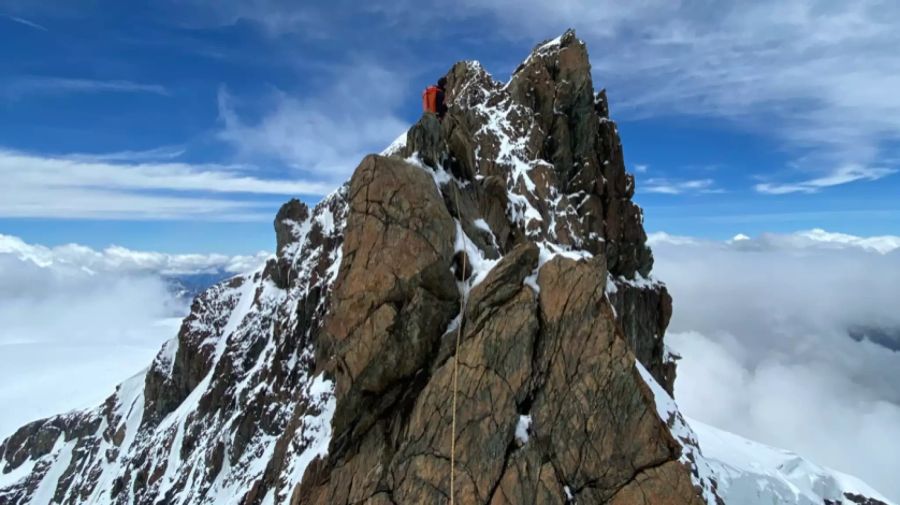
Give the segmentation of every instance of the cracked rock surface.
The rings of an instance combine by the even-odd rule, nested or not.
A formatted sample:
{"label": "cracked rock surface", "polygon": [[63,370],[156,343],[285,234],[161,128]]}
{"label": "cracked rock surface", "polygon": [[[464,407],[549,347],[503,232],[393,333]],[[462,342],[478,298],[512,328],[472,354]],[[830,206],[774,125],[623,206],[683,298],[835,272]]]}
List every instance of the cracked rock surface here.
{"label": "cracked rock surface", "polygon": [[[0,443],[0,504],[278,505],[283,504],[386,505],[448,503],[452,491],[458,504],[723,504],[721,490],[755,489],[761,474],[711,466],[672,399],[676,364],[662,341],[673,307],[666,285],[652,277],[653,257],[646,243],[641,209],[633,202],[634,178],[626,172],[620,139],[603,90],[595,93],[586,46],[571,31],[537,46],[506,83],[497,82],[476,62],[458,62],[447,72],[448,115],[441,121],[427,113],[385,152],[364,158],[349,181],[312,208],[295,199],[283,205],[274,222],[277,253],[257,270],[220,283],[197,297],[177,336],[165,343],[149,367],[120,384],[102,405],[31,422]],[[885,503],[870,497],[834,488],[825,503]],[[451,492],[451,442],[456,446],[455,486]],[[794,489],[779,481],[769,490]]]}
{"label": "cracked rock surface", "polygon": [[[277,254],[258,270],[214,286],[197,298],[177,337],[165,345],[149,368],[123,383],[102,406],[30,423],[0,445],[0,470],[24,477],[0,487],[0,503],[20,504],[49,496],[57,503],[222,503],[259,504],[442,503],[450,496],[450,437],[457,441],[456,496],[460,503],[583,503],[655,501],[663,489],[671,503],[697,503],[705,485],[654,400],[637,367],[638,362],[671,392],[675,364],[667,361],[662,338],[672,307],[665,285],[651,278],[652,260],[614,122],[610,121],[604,92],[594,93],[586,47],[569,31],[558,39],[538,45],[505,85],[497,82],[476,62],[459,62],[447,72],[449,112],[442,122],[426,113],[401,141],[382,154],[365,157],[348,182],[312,209],[296,199],[284,205],[274,220]],[[457,430],[452,432],[453,373],[458,373]]]}
{"label": "cracked rock surface", "polygon": [[[688,464],[681,461],[682,447],[658,413],[653,395],[635,366],[636,354],[664,385],[674,365],[663,362],[661,337],[668,322],[670,300],[663,284],[647,280],[652,263],[638,208],[631,202],[633,180],[625,173],[615,125],[602,115],[592,87],[586,50],[570,31],[553,47],[539,46],[505,87],[496,83],[475,63],[459,63],[448,73],[450,112],[443,122],[428,114],[409,131],[405,147],[364,160],[351,179],[343,259],[320,343],[324,369],[335,377],[337,406],[330,452],[309,467],[294,504],[443,503],[450,497],[451,437],[456,440],[456,500],[468,504],[535,503],[704,503]],[[455,253],[464,254],[473,276],[456,276]],[[456,432],[452,432],[454,372],[458,372]],[[518,431],[523,419],[528,419],[525,437]],[[459,352],[454,343],[461,324]]]}

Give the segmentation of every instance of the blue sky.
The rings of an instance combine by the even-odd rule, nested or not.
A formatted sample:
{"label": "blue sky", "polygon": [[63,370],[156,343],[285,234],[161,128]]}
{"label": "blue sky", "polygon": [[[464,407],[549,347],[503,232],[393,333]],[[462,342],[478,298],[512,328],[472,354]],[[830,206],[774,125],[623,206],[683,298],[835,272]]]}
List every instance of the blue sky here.
{"label": "blue sky", "polygon": [[537,41],[555,36],[571,25],[589,45],[596,87],[608,88],[613,118],[619,122],[627,163],[638,179],[637,201],[645,208],[647,230],[713,238],[817,228],[861,235],[900,234],[900,181],[897,144],[900,130],[900,32],[900,6],[892,2],[755,1],[712,6],[707,2],[648,0],[643,2],[506,0],[443,2],[396,0],[389,2],[280,2],[276,1],[30,2],[0,3],[0,225],[0,232],[50,246],[73,242],[100,248],[111,244],[176,253],[193,252],[250,253],[275,247],[270,223],[279,205],[293,195],[313,203],[347,177],[365,153],[379,151],[419,117],[419,91],[459,59],[478,59],[498,78],[504,80]]}

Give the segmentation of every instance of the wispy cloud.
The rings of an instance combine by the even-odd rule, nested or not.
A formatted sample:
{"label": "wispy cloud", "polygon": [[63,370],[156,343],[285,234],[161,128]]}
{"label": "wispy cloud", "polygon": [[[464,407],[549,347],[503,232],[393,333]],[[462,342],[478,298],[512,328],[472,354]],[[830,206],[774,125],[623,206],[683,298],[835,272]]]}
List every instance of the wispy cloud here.
{"label": "wispy cloud", "polygon": [[[720,2],[650,0],[623,5],[612,0],[566,0],[549,3],[539,0],[465,0],[449,3],[432,0],[374,0],[365,7],[381,15],[374,19],[405,26],[404,37],[435,36],[447,22],[438,23],[430,13],[439,12],[442,20],[463,21],[473,19],[488,26],[489,37],[504,37],[524,46],[573,26],[594,49],[592,64],[597,85],[607,87],[618,118],[640,118],[673,116],[722,119],[776,141],[810,178],[824,180],[850,162],[867,166],[882,165],[900,136],[900,82],[900,32],[895,25],[900,16],[900,4],[875,0],[844,2],[833,0],[776,0]],[[322,7],[276,0],[265,0],[265,9],[255,9],[241,1],[229,1],[220,13],[207,15],[225,23],[247,18],[267,27],[271,33],[303,33],[313,23],[327,20]],[[822,190],[835,184],[800,184],[796,191]],[[785,166],[782,175],[788,177],[794,166]]]}
{"label": "wispy cloud", "polygon": [[434,9],[449,18],[489,20],[491,33],[527,45],[537,39],[551,37],[572,26],[593,50],[592,67],[597,85],[607,87],[617,118],[682,117],[725,119],[733,125],[773,139],[814,178],[824,178],[841,166],[854,162],[864,165],[882,164],[900,135],[900,67],[900,30],[895,29],[900,15],[900,3],[875,0],[844,2],[833,0],[775,0],[720,2],[651,0],[622,4],[613,0],[564,0],[550,3],[540,0],[466,0],[450,3],[432,1],[426,9],[411,0],[395,0],[391,2],[374,2],[386,13],[411,25],[431,22],[415,19],[419,12]]}
{"label": "wispy cloud", "polygon": [[102,80],[75,78],[26,76],[12,79],[5,83],[3,87],[4,92],[8,98],[15,99],[30,95],[113,92],[118,93],[145,93],[169,97],[170,93],[166,87],[158,84],[141,83],[125,80]]}
{"label": "wispy cloud", "polygon": [[48,31],[48,29],[42,25],[24,18],[6,14],[0,14],[0,17],[5,18],[16,23],[38,30],[43,31]]}
{"label": "wispy cloud", "polygon": [[[249,174],[256,171],[245,166],[197,165],[169,161],[159,162],[121,162],[128,153],[115,153],[104,160],[102,154],[93,159],[85,159],[84,155],[72,157],[35,155],[0,149],[0,178],[5,182],[0,188],[0,217],[52,217],[56,218],[177,219],[185,218],[225,220],[270,219],[269,214],[260,210],[270,208],[271,204],[244,198],[248,195],[322,195],[334,188],[332,184],[314,181],[275,179],[264,179]],[[133,158],[142,154],[129,153]],[[227,199],[222,195],[235,195]]]}
{"label": "wispy cloud", "polygon": [[[334,77],[327,91],[318,95],[299,98],[280,92],[274,97],[274,107],[264,111],[258,121],[247,121],[240,113],[240,102],[224,88],[220,89],[218,98],[221,127],[217,137],[235,148],[240,157],[251,160],[274,159],[287,164],[295,170],[338,183],[349,176],[365,154],[380,151],[409,126],[396,112],[407,98],[403,81],[398,75],[379,65],[369,62],[358,62],[351,65],[338,65],[328,70]],[[365,83],[365,93],[359,93],[360,83]]]}
{"label": "wispy cloud", "polygon": [[776,195],[795,193],[815,193],[825,188],[861,181],[874,181],[890,175],[896,173],[896,169],[880,167],[867,167],[856,164],[846,164],[825,175],[805,180],[788,183],[760,183],[755,185],[755,190],[760,193]]}
{"label": "wispy cloud", "polygon": [[645,164],[636,164],[633,166],[633,170],[637,173],[646,173],[649,168],[649,165]]}
{"label": "wispy cloud", "polygon": [[715,181],[709,178],[686,180],[678,180],[663,178],[650,178],[645,181],[638,187],[641,192],[675,195],[690,193],[717,193],[723,191],[715,186]]}
{"label": "wispy cloud", "polygon": [[171,160],[181,157],[185,152],[184,146],[164,146],[156,148],[136,151],[130,150],[106,153],[75,153],[66,155],[65,158],[71,160],[87,162],[110,162],[114,161],[135,162],[157,161],[164,160]]}

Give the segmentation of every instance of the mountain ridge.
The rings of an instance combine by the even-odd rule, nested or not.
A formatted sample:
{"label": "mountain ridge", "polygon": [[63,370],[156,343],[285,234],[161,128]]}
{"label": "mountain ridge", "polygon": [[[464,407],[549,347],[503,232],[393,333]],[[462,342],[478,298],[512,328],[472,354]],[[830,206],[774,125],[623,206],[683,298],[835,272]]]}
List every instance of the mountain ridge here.
{"label": "mountain ridge", "polygon": [[[673,305],[664,284],[651,277],[652,261],[640,208],[632,202],[635,181],[625,170],[620,140],[603,91],[594,93],[586,47],[571,31],[538,45],[505,85],[497,82],[476,62],[459,62],[447,73],[449,113],[442,122],[427,114],[384,153],[366,157],[348,182],[311,209],[293,199],[275,217],[277,253],[262,269],[222,282],[196,297],[176,339],[166,343],[149,368],[122,384],[102,406],[29,423],[0,445],[0,498],[10,503],[421,503],[446,500],[451,492],[463,503],[730,503],[720,490],[728,479],[703,457],[697,438],[674,404],[675,362],[662,341]],[[450,375],[460,370],[460,431],[450,434]],[[458,486],[449,490],[448,450],[453,436],[459,447]],[[880,501],[856,502],[837,486],[822,500],[875,505]],[[464,339],[458,353],[447,336],[460,329]]]}

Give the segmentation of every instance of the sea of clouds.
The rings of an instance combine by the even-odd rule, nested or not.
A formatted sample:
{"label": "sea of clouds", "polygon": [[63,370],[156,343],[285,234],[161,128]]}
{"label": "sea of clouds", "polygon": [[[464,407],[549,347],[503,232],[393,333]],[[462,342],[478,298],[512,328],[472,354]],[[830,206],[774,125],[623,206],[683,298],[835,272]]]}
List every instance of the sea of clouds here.
{"label": "sea of clouds", "polygon": [[[790,234],[773,234],[716,242],[656,233],[649,238],[656,260],[654,275],[667,283],[674,298],[674,314],[667,337],[668,345],[681,355],[675,397],[682,410],[690,417],[764,443],[796,451],[816,462],[860,477],[886,495],[900,500],[900,484],[894,476],[900,465],[900,351],[900,341],[856,341],[847,334],[850,327],[868,326],[891,330],[900,336],[900,237],[857,237],[814,230]],[[100,403],[120,381],[146,368],[164,341],[174,336],[187,307],[166,282],[166,275],[247,271],[259,265],[268,256],[173,255],[132,251],[118,247],[96,250],[76,245],[48,248],[0,234],[0,439],[29,420]]]}
{"label": "sea of clouds", "polygon": [[17,237],[0,234],[0,438],[4,438],[24,423],[68,410],[96,405],[113,392],[115,385],[147,367],[164,341],[176,335],[182,318],[188,311],[188,300],[178,297],[167,280],[170,276],[211,272],[234,273],[251,269],[260,264],[267,255],[229,257],[220,255],[178,255],[132,251],[118,246],[97,251],[77,244],[51,248],[26,243]]}
{"label": "sea of clouds", "polygon": [[[900,314],[900,237],[863,238],[814,230],[791,234],[767,234],[753,239],[743,236],[722,243],[656,233],[649,238],[656,258],[655,275],[667,283],[674,299],[674,314],[667,336],[667,344],[682,355],[674,392],[679,406],[688,416],[767,444],[796,451],[815,462],[859,477],[894,500],[900,500],[900,483],[895,476],[900,464],[900,351]],[[851,339],[847,329],[861,325],[893,330],[893,338],[879,344]]]}

